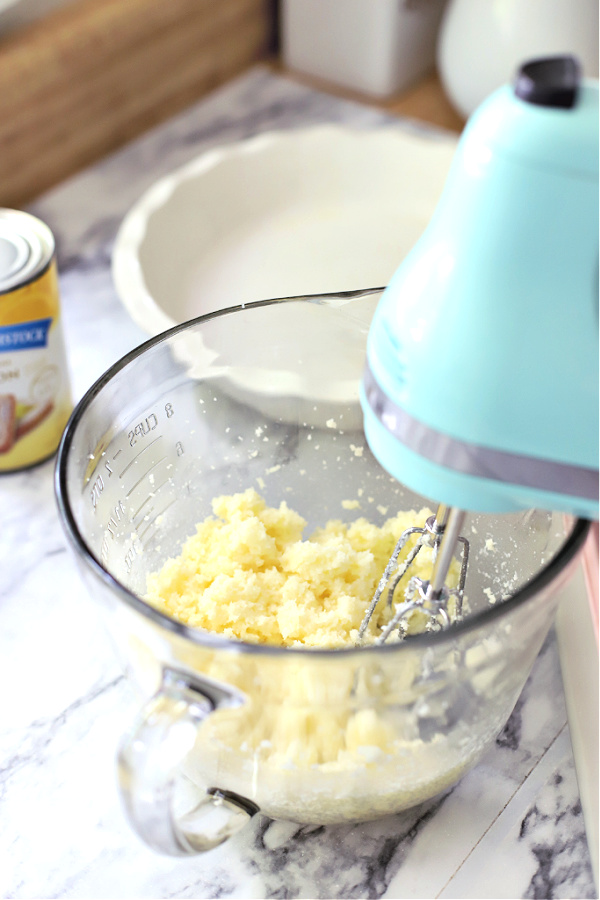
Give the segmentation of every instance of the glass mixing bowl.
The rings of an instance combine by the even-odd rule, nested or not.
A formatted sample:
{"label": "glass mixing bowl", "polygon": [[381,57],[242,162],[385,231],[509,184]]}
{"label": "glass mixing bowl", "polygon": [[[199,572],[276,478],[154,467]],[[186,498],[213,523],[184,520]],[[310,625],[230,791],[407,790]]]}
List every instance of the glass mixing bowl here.
{"label": "glass mixing bowl", "polygon": [[145,603],[146,577],[177,553],[197,524],[211,513],[212,498],[257,487],[269,505],[287,504],[307,519],[307,534],[332,518],[350,522],[361,514],[377,525],[392,513],[436,504],[407,491],[380,467],[364,441],[359,395],[368,328],[380,291],[264,302],[228,310],[187,323],[140,346],[110,369],[80,401],[64,434],[57,461],[56,490],[62,522],[92,594],[100,601],[127,672],[148,698],[119,751],[120,785],[132,825],[150,846],[171,854],[197,853],[223,841],[259,810],[270,817],[321,824],[374,818],[402,810],[444,791],[475,764],[506,723],[554,617],[557,587],[568,577],[589,525],[537,510],[513,515],[470,515],[465,532],[471,544],[466,590],[471,613],[449,630],[415,636],[391,645],[320,650],[248,644],[185,626]]}

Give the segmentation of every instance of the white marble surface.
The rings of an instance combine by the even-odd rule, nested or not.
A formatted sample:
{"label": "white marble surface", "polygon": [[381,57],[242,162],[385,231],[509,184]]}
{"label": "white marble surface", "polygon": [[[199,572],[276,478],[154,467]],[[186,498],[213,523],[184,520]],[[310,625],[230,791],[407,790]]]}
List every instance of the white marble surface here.
{"label": "white marble surface", "polygon": [[[0,670],[2,683],[0,729],[0,894],[3,898],[346,897],[596,898],[577,786],[554,634],[550,634],[509,723],[481,764],[442,800],[371,824],[315,828],[258,818],[233,840],[203,857],[180,860],[155,855],[139,842],[125,822],[117,793],[114,763],[115,747],[137,704],[120,671],[92,603],[69,554],[54,505],[52,460],[29,471],[0,478]],[[387,119],[383,114],[315,92],[257,69],[208,98],[192,109],[41,198],[31,209],[47,221],[57,236],[62,297],[73,389],[76,400],[108,366],[146,337],[126,316],[111,283],[110,254],[117,228],[127,209],[155,179],[208,148],[273,128],[289,129],[326,121],[343,121],[362,127],[415,127]]]}

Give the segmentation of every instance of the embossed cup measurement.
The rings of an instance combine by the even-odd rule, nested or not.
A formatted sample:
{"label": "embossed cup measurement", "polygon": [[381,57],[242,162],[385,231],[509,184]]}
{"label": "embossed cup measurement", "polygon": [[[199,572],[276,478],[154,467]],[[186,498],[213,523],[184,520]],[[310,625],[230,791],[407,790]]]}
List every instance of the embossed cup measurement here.
{"label": "embossed cup measurement", "polygon": [[[126,572],[129,573],[136,557],[155,536],[160,518],[175,501],[174,495],[165,497],[163,489],[171,482],[169,458],[173,455],[179,457],[184,454],[183,441],[170,439],[168,427],[166,436],[161,429],[161,423],[170,425],[175,416],[175,406],[168,401],[161,409],[154,409],[128,426],[100,453],[96,471],[88,487],[93,516],[100,518],[102,533],[100,552],[102,561],[107,566],[113,550],[117,550],[118,558],[124,562]],[[116,479],[115,485],[110,484],[111,479]]]}

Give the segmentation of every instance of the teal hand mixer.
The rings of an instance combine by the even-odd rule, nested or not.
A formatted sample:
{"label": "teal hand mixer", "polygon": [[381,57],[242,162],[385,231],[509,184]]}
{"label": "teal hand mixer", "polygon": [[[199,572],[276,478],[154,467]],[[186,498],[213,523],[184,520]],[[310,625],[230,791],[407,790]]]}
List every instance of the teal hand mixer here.
{"label": "teal hand mixer", "polygon": [[384,588],[393,589],[425,541],[434,546],[434,565],[430,581],[413,580],[380,642],[418,605],[438,627],[448,623],[446,575],[461,541],[462,568],[456,597],[463,596],[469,545],[460,535],[466,510],[501,513],[536,508],[598,519],[598,155],[598,83],[581,79],[576,59],[562,56],[530,61],[521,67],[513,83],[494,92],[471,117],[460,140],[441,200],[424,234],[394,274],[379,303],[369,332],[366,369],[361,390],[365,432],[371,451],[389,473],[415,491],[440,503],[437,513],[420,532],[421,536],[398,572],[397,558],[410,533],[402,535],[363,623],[361,638]]}

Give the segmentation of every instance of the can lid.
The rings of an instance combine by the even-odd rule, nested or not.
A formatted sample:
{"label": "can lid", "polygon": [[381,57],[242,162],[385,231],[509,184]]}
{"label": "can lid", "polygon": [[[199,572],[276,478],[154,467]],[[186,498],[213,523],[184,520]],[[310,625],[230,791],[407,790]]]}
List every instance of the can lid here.
{"label": "can lid", "polygon": [[0,294],[26,283],[42,271],[52,257],[54,250],[54,242],[49,228],[34,216],[17,210],[0,209]]}

